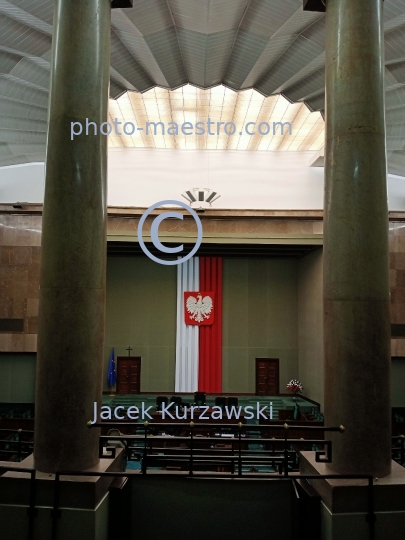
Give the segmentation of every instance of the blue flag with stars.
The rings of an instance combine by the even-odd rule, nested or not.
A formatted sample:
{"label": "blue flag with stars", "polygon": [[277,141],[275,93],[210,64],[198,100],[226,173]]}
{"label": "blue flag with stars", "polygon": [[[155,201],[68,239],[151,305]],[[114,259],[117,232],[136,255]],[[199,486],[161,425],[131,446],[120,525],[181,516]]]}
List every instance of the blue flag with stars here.
{"label": "blue flag with stars", "polygon": [[116,381],[116,368],[115,359],[114,348],[112,348],[109,365],[108,378],[108,382],[111,388],[115,385]]}

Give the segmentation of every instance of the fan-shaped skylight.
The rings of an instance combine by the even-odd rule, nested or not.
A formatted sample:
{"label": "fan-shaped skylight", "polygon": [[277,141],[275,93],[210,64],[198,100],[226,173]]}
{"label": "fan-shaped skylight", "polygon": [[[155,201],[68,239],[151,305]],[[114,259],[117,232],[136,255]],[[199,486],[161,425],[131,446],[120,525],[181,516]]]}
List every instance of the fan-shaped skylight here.
{"label": "fan-shaped skylight", "polygon": [[[281,95],[265,97],[253,89],[242,91],[237,93],[223,86],[219,86],[205,90],[186,85],[178,89],[172,91],[159,88],[155,88],[144,93],[127,92],[116,100],[110,100],[109,117],[110,123],[119,122],[109,138],[110,146],[143,148],[147,147],[156,148],[207,149],[310,151],[318,151],[324,145],[324,121],[320,112],[311,112],[304,103],[291,103]],[[122,133],[121,137],[115,133]],[[123,129],[124,123],[126,134]]]}

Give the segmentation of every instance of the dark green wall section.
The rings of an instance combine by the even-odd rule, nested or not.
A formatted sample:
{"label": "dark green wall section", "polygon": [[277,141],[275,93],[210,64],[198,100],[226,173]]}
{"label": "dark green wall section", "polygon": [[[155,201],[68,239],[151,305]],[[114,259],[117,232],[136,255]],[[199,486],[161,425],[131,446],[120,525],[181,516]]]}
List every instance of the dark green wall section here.
{"label": "dark green wall section", "polygon": [[151,538],[170,540],[220,540],[238,539],[271,540],[291,540],[293,533],[294,512],[293,507],[293,490],[291,482],[241,479],[242,480],[189,478],[182,476],[149,475],[132,477],[132,497],[131,510],[132,528],[129,540],[147,540]]}
{"label": "dark green wall section", "polygon": [[36,353],[0,353],[0,402],[11,403],[33,403],[35,396],[35,381],[36,359]]}
{"label": "dark green wall section", "polygon": [[115,348],[116,356],[128,356],[127,347],[132,347],[131,356],[142,356],[141,373],[141,392],[174,391],[175,379],[176,310],[177,267],[157,264],[146,257],[109,257],[107,267],[107,300],[106,323],[104,388],[108,389],[107,377],[108,371],[108,364],[111,348]]}
{"label": "dark green wall section", "polygon": [[405,407],[405,358],[392,358],[392,407]]}
{"label": "dark green wall section", "polygon": [[285,386],[291,378],[298,377],[297,305],[298,299],[297,277],[298,267],[296,260],[266,259],[225,259],[223,279],[223,392],[255,393],[255,359],[260,357],[267,358],[278,358],[280,362],[280,393],[285,392]]}
{"label": "dark green wall section", "polygon": [[[289,379],[298,375],[297,306],[297,262],[288,260],[224,259],[223,332],[223,392],[255,393],[255,357],[280,358],[280,391],[282,392]],[[108,258],[107,277],[107,308],[104,389],[108,389],[107,381],[108,363],[111,348],[115,347],[116,356],[124,356],[128,354],[125,349],[130,345],[133,349],[131,355],[142,357],[141,392],[174,391],[176,330],[176,268],[157,264],[144,257],[128,258],[113,258]]]}
{"label": "dark green wall section", "polygon": [[298,329],[299,351],[299,379],[303,385],[303,394],[307,397],[316,401],[323,407],[324,394],[323,386],[324,369],[323,362],[323,256],[322,249],[318,249],[299,260],[298,297]]}

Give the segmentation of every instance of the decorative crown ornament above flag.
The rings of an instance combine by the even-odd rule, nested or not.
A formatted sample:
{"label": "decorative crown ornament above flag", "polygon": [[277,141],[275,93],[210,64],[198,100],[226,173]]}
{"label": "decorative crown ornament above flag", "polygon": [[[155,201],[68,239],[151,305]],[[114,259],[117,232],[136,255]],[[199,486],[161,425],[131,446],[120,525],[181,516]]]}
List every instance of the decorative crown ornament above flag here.
{"label": "decorative crown ornament above flag", "polygon": [[212,325],[214,321],[214,292],[184,292],[184,302],[185,323],[188,325],[196,325],[200,326],[205,325]]}

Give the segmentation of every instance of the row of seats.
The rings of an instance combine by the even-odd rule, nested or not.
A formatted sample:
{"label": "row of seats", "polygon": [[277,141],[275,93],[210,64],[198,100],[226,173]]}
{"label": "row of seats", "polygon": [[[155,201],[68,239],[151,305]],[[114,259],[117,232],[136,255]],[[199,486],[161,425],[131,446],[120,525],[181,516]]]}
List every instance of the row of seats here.
{"label": "row of seats", "polygon": [[225,408],[225,406],[231,407],[233,406],[237,407],[239,403],[239,401],[238,397],[227,397],[221,396],[215,398],[215,405],[220,407]]}
{"label": "row of seats", "polygon": [[324,416],[317,408],[313,407],[311,411],[311,414],[314,420],[319,421],[324,421]]}
{"label": "row of seats", "polygon": [[[33,451],[33,435],[30,433],[8,433],[7,430],[0,430],[0,460],[5,461],[20,462]],[[19,443],[19,439],[21,439],[21,444]]]}
{"label": "row of seats", "polygon": [[0,418],[34,418],[34,406],[30,405],[6,404],[0,404]]}
{"label": "row of seats", "polygon": [[[202,392],[194,392],[194,398],[193,403],[185,402],[182,397],[173,395],[169,400],[169,396],[157,396],[156,401],[156,408],[159,412],[162,408],[162,406],[166,406],[170,403],[174,403],[170,408],[178,407],[191,406],[189,405],[198,406],[204,406],[206,403],[206,393]],[[222,408],[235,406],[236,408],[239,402],[238,397],[231,397],[219,396],[215,398],[215,405]]]}

